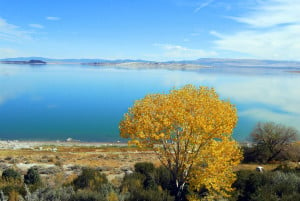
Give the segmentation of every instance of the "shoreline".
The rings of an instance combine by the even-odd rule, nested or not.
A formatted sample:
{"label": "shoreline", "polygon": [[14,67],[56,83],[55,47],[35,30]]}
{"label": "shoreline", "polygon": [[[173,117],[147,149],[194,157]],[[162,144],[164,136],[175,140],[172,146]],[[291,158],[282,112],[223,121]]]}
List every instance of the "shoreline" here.
{"label": "shoreline", "polygon": [[[0,150],[9,149],[17,150],[20,149],[36,149],[43,150],[43,147],[52,147],[50,146],[57,147],[93,147],[97,148],[110,147],[127,147],[129,143],[125,142],[116,141],[114,142],[96,142],[78,141],[74,140],[74,141],[44,140],[0,140]],[[253,143],[245,141],[241,142],[237,141],[241,146],[251,147]]]}
{"label": "shoreline", "polygon": [[0,140],[0,150],[3,149],[30,149],[39,148],[43,146],[53,146],[60,147],[58,146],[65,147],[75,146],[90,147],[113,147],[115,146],[120,147],[124,147],[128,145],[127,143],[123,142],[94,142],[74,141],[54,141],[48,140],[42,141],[44,140],[39,141],[31,140]]}
{"label": "shoreline", "polygon": [[139,69],[143,70],[144,69],[157,69],[176,70],[197,70],[205,68],[210,68],[213,66],[206,65],[187,63],[164,62],[94,62],[90,63],[74,62],[62,62],[52,61],[48,62],[40,61],[45,63],[30,63],[30,61],[0,61],[1,64],[5,64],[32,65],[61,65],[59,64],[65,65],[63,64],[72,65],[90,66],[99,67],[103,67],[118,68],[131,69],[135,70]]}

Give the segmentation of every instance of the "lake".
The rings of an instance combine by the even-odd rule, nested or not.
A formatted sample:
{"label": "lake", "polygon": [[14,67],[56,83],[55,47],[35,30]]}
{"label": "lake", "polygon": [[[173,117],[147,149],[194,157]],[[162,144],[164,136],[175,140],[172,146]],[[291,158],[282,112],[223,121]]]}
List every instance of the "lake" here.
{"label": "lake", "polygon": [[134,100],[143,98],[148,93],[168,92],[172,88],[190,84],[214,87],[222,99],[229,99],[238,109],[239,122],[234,132],[235,139],[242,141],[246,140],[257,121],[272,121],[300,129],[300,74],[284,72],[288,69],[278,68],[221,68],[201,69],[196,71],[144,70],[132,70],[108,67],[98,67],[75,65],[44,65],[38,66],[6,64],[0,64],[0,140],[64,140],[69,137],[83,141],[98,141],[113,142],[120,140],[118,128],[118,124],[129,107],[133,105]]}

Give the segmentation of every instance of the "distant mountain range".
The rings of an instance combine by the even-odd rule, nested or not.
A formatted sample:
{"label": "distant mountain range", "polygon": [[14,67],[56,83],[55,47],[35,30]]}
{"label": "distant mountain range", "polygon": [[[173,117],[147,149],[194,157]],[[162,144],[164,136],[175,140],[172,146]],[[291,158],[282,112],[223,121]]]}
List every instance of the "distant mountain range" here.
{"label": "distant mountain range", "polygon": [[249,67],[253,68],[268,67],[293,68],[300,68],[300,61],[286,61],[266,60],[244,59],[229,59],[207,58],[203,58],[195,60],[170,61],[162,62],[151,61],[143,60],[121,59],[114,60],[100,59],[57,59],[38,57],[18,57],[12,58],[0,59],[0,61],[23,61],[38,60],[43,61],[49,63],[74,63],[90,65],[115,65],[115,64],[119,66],[123,64],[126,66],[133,66],[140,65],[153,66],[157,66],[161,65],[168,66],[172,64],[178,66],[193,65],[209,67]]}
{"label": "distant mountain range", "polygon": [[145,60],[141,60],[121,59],[116,60],[98,59],[58,59],[39,57],[16,57],[14,58],[10,58],[0,59],[0,61],[24,61],[35,60],[39,60],[44,61],[48,63],[61,63],[59,62],[66,63],[91,63],[98,62],[113,63],[138,62],[150,62]]}

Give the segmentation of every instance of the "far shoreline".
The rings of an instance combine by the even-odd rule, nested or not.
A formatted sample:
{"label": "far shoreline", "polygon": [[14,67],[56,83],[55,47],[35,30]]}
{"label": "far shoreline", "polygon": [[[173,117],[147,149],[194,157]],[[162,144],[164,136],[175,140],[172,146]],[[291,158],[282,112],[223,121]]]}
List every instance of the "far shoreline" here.
{"label": "far shoreline", "polygon": [[[7,149],[37,149],[35,148],[43,149],[43,147],[69,147],[73,146],[78,147],[97,147],[101,148],[108,147],[127,147],[129,146],[127,142],[119,141],[110,142],[100,141],[91,141],[93,142],[74,140],[75,141],[46,140],[5,140],[1,139],[0,142],[0,150]],[[253,143],[246,141],[241,141],[235,140],[241,145],[239,146],[244,146],[251,147]]]}
{"label": "far shoreline", "polygon": [[47,65],[79,65],[84,66],[105,67],[110,67],[115,68],[113,67],[128,69],[156,69],[177,70],[197,70],[205,68],[211,68],[212,66],[203,65],[199,64],[184,63],[166,62],[112,62],[92,62],[88,63],[80,62],[68,62],[50,61],[34,60],[31,60],[27,61],[0,61],[1,64],[7,64],[12,65],[10,64],[25,65],[42,65],[40,64]]}
{"label": "far shoreline", "polygon": [[5,140],[1,139],[0,142],[0,149],[22,149],[26,148],[30,149],[38,147],[47,146],[66,146],[64,147],[72,146],[93,147],[111,147],[113,146],[124,147],[128,145],[128,143],[124,142],[117,141],[113,142],[106,142],[102,141],[92,142],[73,140],[75,141],[70,141],[50,140]]}

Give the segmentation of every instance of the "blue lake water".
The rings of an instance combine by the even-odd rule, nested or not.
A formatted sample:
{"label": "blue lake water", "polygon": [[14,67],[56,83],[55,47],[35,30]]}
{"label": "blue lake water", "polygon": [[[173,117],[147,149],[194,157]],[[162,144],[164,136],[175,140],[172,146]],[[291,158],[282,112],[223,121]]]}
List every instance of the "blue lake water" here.
{"label": "blue lake water", "polygon": [[131,70],[107,67],[93,67],[77,65],[49,65],[39,66],[4,64],[0,64],[0,139],[39,140],[63,140],[69,137],[84,141],[113,141],[122,140],[119,136],[118,125],[123,115],[136,99],[142,98],[149,93],[167,92],[174,87],[179,87],[187,84],[202,85],[214,87],[223,99],[229,99],[238,108],[239,121],[233,137],[240,141],[246,140],[257,121],[272,121],[294,127],[300,130],[300,74],[286,73],[286,69],[274,68],[221,68],[203,69],[196,71],[144,70]]}

